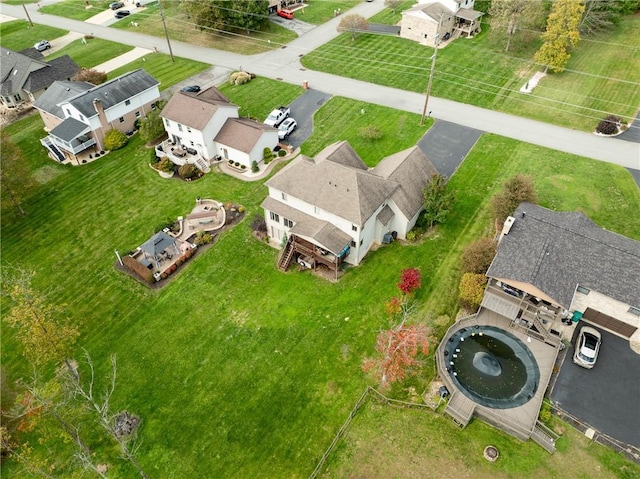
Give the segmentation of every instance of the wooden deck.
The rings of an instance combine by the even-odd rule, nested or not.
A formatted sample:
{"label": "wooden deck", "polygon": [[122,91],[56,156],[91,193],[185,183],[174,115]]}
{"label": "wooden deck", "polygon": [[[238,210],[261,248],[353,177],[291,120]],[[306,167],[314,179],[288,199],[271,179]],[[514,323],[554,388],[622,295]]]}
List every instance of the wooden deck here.
{"label": "wooden deck", "polygon": [[450,415],[457,424],[464,428],[469,422],[477,405],[475,402],[468,398],[460,391],[455,391],[448,402],[444,412]]}

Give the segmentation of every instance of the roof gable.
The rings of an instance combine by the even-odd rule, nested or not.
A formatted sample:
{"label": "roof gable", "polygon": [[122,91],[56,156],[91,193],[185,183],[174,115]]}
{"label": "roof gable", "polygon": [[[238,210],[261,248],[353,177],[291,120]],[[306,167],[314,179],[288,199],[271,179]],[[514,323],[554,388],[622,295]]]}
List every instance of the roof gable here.
{"label": "roof gable", "polygon": [[60,104],[94,87],[91,83],[86,82],[64,81],[56,81],[38,98],[34,104],[34,108],[63,119],[65,116]]}
{"label": "roof gable", "polygon": [[30,72],[46,67],[47,63],[43,61],[0,46],[0,93],[3,95],[9,95],[17,92],[21,89]]}
{"label": "roof gable", "polygon": [[514,214],[515,220],[508,233],[502,237],[494,260],[487,273],[491,277],[517,280],[534,285],[568,309],[571,303],[575,289],[580,284],[622,302],[638,307],[640,299],[640,242],[622,236],[601,228],[579,212],[556,212],[528,203],[522,203]]}
{"label": "roof gable", "polygon": [[199,131],[202,131],[220,108],[229,108],[235,110],[235,115],[237,115],[238,107],[230,102],[217,88],[211,87],[197,94],[182,92],[175,93],[163,109],[160,115],[162,117],[190,127]]}
{"label": "roof gable", "polygon": [[316,162],[327,160],[346,166],[359,169],[366,170],[369,168],[367,166],[362,160],[347,141],[342,141],[331,144],[325,148],[315,156]]}
{"label": "roof gable", "polygon": [[69,80],[81,68],[67,55],[51,60],[46,67],[37,70],[31,73],[27,79],[23,87],[27,92],[36,92],[48,87],[58,80]]}

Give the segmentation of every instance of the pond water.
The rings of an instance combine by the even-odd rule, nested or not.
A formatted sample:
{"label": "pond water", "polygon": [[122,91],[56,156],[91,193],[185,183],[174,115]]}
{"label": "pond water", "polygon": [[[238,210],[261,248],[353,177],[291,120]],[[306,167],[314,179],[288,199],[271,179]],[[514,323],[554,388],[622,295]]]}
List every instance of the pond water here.
{"label": "pond water", "polygon": [[457,331],[449,340],[443,353],[449,375],[458,388],[469,398],[481,405],[498,409],[511,408],[526,404],[536,393],[540,377],[538,365],[533,355],[527,346],[513,335],[501,329],[490,326],[472,326]]}

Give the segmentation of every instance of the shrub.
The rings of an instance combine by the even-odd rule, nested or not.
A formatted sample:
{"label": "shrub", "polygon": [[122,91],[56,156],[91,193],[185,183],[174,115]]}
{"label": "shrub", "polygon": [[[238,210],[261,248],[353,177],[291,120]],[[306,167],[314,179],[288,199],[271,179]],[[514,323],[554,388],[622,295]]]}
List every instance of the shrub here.
{"label": "shrub", "polygon": [[157,164],[157,169],[164,172],[169,173],[174,171],[175,166],[173,162],[167,157],[165,157],[160,160]]}
{"label": "shrub", "polygon": [[123,147],[127,144],[128,140],[127,136],[119,130],[115,129],[111,129],[105,134],[104,143],[104,147],[108,150],[114,151],[119,149]]}
{"label": "shrub", "polygon": [[151,163],[154,164],[158,163],[161,160],[157,157],[155,149],[151,149],[149,154]]}
{"label": "shrub", "polygon": [[278,152],[278,156],[281,157],[286,156],[287,153],[286,150],[282,149],[281,148]]}
{"label": "shrub", "polygon": [[165,103],[167,102],[163,101],[158,103],[155,109],[149,112],[144,118],[136,120],[139,125],[138,127],[140,135],[143,141],[147,142],[147,143],[157,139],[165,134],[163,119],[160,117],[160,113]]}
{"label": "shrub", "polygon": [[240,162],[236,161],[235,160],[234,165],[235,167],[239,167],[240,166]]}
{"label": "shrub", "polygon": [[468,273],[464,273],[459,284],[459,290],[460,294],[459,299],[462,306],[469,311],[477,311],[482,301],[485,286],[487,282],[487,278],[484,274]]}
{"label": "shrub", "polygon": [[273,152],[269,147],[265,147],[263,150],[263,160],[266,166],[273,158],[274,156]]}
{"label": "shrub", "polygon": [[242,213],[246,210],[245,209],[243,206],[239,206],[238,208],[238,212],[241,213]]}
{"label": "shrub", "polygon": [[540,420],[544,423],[548,424],[551,418],[552,414],[551,405],[546,401],[544,401],[541,408],[539,415]]}
{"label": "shrub", "polygon": [[199,230],[196,234],[196,239],[195,237],[194,243],[199,246],[207,244],[212,243],[213,239],[212,235],[202,230]]}
{"label": "shrub", "polygon": [[600,121],[596,128],[596,132],[607,135],[612,135],[618,132],[618,125],[622,122],[621,118],[614,115],[610,115],[601,121]]}
{"label": "shrub", "polygon": [[253,77],[252,75],[246,72],[242,71],[236,71],[231,74],[229,78],[230,85],[240,85],[250,82]]}
{"label": "shrub", "polygon": [[492,238],[484,237],[486,238],[481,238],[467,245],[462,254],[462,264],[463,272],[482,274],[486,273],[496,253],[496,243]]}
{"label": "shrub", "polygon": [[259,169],[257,162],[254,160],[251,165],[251,171],[255,173],[256,173],[260,170]]}
{"label": "shrub", "polygon": [[183,178],[188,179],[195,178],[198,174],[198,170],[195,165],[188,163],[187,164],[181,165],[178,170],[179,175]]}
{"label": "shrub", "polygon": [[168,273],[164,272],[163,273],[162,272],[160,276],[161,278],[162,279],[166,279],[168,275],[166,274]]}
{"label": "shrub", "polygon": [[155,234],[156,233],[159,232],[167,228],[171,229],[174,223],[174,220],[170,218],[167,218],[156,226],[153,230]]}
{"label": "shrub", "polygon": [[373,125],[368,125],[359,129],[359,136],[364,139],[370,141],[378,140],[382,138],[383,133],[380,129]]}
{"label": "shrub", "polygon": [[86,82],[90,83],[94,85],[98,85],[104,83],[107,79],[107,73],[99,71],[92,69],[83,68],[73,75],[71,79],[74,81],[82,82]]}
{"label": "shrub", "polygon": [[414,228],[406,234],[406,237],[407,241],[413,242],[417,240],[419,236],[419,232],[418,230]]}
{"label": "shrub", "polygon": [[246,165],[243,164],[239,167],[243,170],[246,169]]}
{"label": "shrub", "polygon": [[152,269],[150,270],[132,257],[127,255],[127,256],[122,257],[123,264],[131,271],[133,272],[143,280],[150,284],[155,282]]}
{"label": "shrub", "polygon": [[233,163],[234,163],[232,159],[229,159],[228,161],[229,165],[233,165]]}
{"label": "shrub", "polygon": [[501,226],[508,216],[512,215],[521,202],[537,203],[537,194],[534,187],[532,177],[519,174],[507,180],[504,184],[503,191],[493,196],[491,201],[495,221]]}
{"label": "shrub", "polygon": [[267,231],[267,225],[264,216],[259,214],[256,214],[253,219],[251,225],[252,230],[255,232],[259,232],[266,233]]}

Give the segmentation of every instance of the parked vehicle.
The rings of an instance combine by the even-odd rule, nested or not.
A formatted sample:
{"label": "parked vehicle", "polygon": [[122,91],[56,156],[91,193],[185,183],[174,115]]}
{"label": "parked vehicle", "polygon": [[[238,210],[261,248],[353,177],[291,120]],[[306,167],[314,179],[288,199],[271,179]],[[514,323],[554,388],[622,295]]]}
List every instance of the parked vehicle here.
{"label": "parked vehicle", "polygon": [[196,93],[201,91],[201,87],[198,85],[190,85],[182,88],[180,91],[185,92],[187,92]]}
{"label": "parked vehicle", "polygon": [[130,15],[130,11],[128,10],[119,10],[115,12],[114,17],[118,19],[125,18],[125,17]]}
{"label": "parked vehicle", "polygon": [[120,8],[124,7],[124,2],[114,2],[110,4],[109,7],[112,10],[116,10]]}
{"label": "parked vehicle", "polygon": [[583,326],[580,331],[576,345],[573,360],[578,365],[588,369],[593,368],[596,362],[601,343],[601,334],[595,329],[587,326]]}
{"label": "parked vehicle", "polygon": [[294,12],[290,10],[286,9],[280,9],[279,11],[278,9],[277,15],[287,19],[293,19],[294,17]]}
{"label": "parked vehicle", "polygon": [[37,51],[41,52],[51,48],[51,46],[49,42],[45,40],[41,40],[34,45],[34,47]]}
{"label": "parked vehicle", "polygon": [[272,111],[264,122],[266,124],[271,126],[278,127],[290,114],[290,109],[284,106],[280,106],[280,107]]}
{"label": "parked vehicle", "polygon": [[289,117],[284,120],[280,125],[278,131],[278,135],[279,139],[283,140],[295,130],[297,126],[297,122],[293,118]]}

